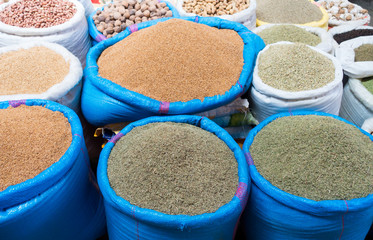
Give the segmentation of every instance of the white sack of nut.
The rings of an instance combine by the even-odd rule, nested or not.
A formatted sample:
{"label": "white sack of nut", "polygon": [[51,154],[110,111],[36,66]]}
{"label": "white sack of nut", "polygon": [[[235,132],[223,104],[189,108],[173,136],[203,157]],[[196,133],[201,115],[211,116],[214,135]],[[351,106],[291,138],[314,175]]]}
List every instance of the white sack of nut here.
{"label": "white sack of nut", "polygon": [[328,13],[329,17],[329,26],[337,26],[345,24],[349,24],[352,23],[362,25],[368,25],[370,21],[370,16],[367,9],[364,9],[358,5],[352,3],[346,0],[322,0],[318,2],[323,8],[325,8]]}
{"label": "white sack of nut", "polygon": [[102,33],[105,37],[109,38],[114,36],[128,27],[132,25],[151,20],[155,20],[161,18],[167,17],[171,17],[174,15],[165,2],[160,2],[157,0],[146,0],[139,2],[135,0],[115,0],[114,2],[110,3],[104,7],[102,11],[101,10],[97,10],[96,14],[92,17],[98,31]]}

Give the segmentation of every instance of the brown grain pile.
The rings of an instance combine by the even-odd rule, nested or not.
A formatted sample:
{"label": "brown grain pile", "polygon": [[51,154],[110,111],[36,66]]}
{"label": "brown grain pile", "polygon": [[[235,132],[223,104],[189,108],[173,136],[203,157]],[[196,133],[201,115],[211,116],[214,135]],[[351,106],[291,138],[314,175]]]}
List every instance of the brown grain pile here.
{"label": "brown grain pile", "polygon": [[160,101],[174,102],[179,101],[188,101],[194,99],[203,100],[204,97],[224,94],[238,81],[243,65],[243,42],[241,38],[234,30],[222,30],[193,22],[177,19],[172,19],[138,31],[102,52],[98,61],[99,73],[102,77],[110,80],[128,89]]}
{"label": "brown grain pile", "polygon": [[39,94],[44,92],[54,85],[63,81],[66,75],[68,74],[70,66],[61,55],[45,47],[34,47],[27,49],[23,49],[16,51],[11,51],[0,55],[0,95],[21,94]]}
{"label": "brown grain pile", "polygon": [[4,190],[9,186],[23,182],[34,177],[49,167],[60,159],[66,151],[70,145],[72,140],[71,128],[67,118],[61,112],[54,112],[41,106],[21,106],[17,108],[11,108],[0,110],[0,137],[3,141],[0,147],[0,191]]}

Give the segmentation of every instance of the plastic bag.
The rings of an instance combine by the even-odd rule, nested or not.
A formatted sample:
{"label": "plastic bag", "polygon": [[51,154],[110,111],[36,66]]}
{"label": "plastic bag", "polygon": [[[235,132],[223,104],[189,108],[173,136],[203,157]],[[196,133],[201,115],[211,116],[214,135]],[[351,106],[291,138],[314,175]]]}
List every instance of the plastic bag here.
{"label": "plastic bag", "polygon": [[[242,151],[236,142],[230,137],[228,133],[206,118],[195,116],[171,116],[167,117],[154,117],[141,120],[130,124],[108,142],[101,153],[98,168],[98,182],[104,198],[109,238],[112,240],[123,239],[191,239],[195,240],[202,239],[232,239],[234,235],[239,218],[244,207],[250,190],[250,184],[247,166]],[[216,212],[193,216],[183,215],[169,215],[151,209],[141,208],[131,204],[126,200],[118,196],[110,186],[107,174],[107,161],[111,151],[117,141],[135,127],[144,125],[155,122],[175,122],[186,123],[200,127],[205,130],[213,133],[227,144],[234,154],[238,164],[238,169],[239,181],[237,191],[235,195],[230,202],[219,208]]]}
{"label": "plastic bag", "polygon": [[372,135],[373,135],[373,116],[372,118],[365,120],[364,123],[361,128],[366,131]]}
{"label": "plastic bag", "polygon": [[[68,0],[76,6],[77,10],[73,17],[65,23],[47,28],[22,28],[5,24],[0,21],[0,47],[26,42],[35,41],[43,41],[55,43],[62,45],[76,56],[81,62],[84,68],[85,64],[86,55],[91,45],[91,41],[88,32],[88,27],[85,15],[85,10],[81,3],[76,0]],[[0,12],[6,7],[21,0],[13,0],[0,6]]]}
{"label": "plastic bag", "polygon": [[61,82],[56,84],[43,93],[39,94],[26,94],[4,95],[0,95],[0,101],[23,99],[45,99],[57,102],[68,107],[72,109],[77,113],[80,111],[80,97],[82,85],[82,80],[83,72],[81,64],[79,60],[75,56],[62,46],[53,43],[43,42],[32,42],[28,43],[23,43],[15,45],[10,45],[6,47],[0,48],[0,54],[12,51],[16,51],[22,49],[28,49],[34,47],[45,47],[59,54],[68,62],[70,67],[69,72]]}
{"label": "plastic bag", "polygon": [[1,239],[23,240],[27,239],[36,240],[59,239],[64,240],[68,239],[91,240],[99,237],[105,233],[105,219],[102,195],[100,195],[94,175],[90,170],[89,162],[83,136],[82,127],[76,114],[68,108],[57,103],[44,100],[17,100],[6,102],[0,102],[0,109],[4,109],[9,106],[17,107],[23,104],[30,106],[42,106],[53,111],[62,112],[71,124],[72,138],[72,143],[60,160],[33,178],[21,183],[11,186],[0,192],[0,233]]}
{"label": "plastic bag", "polygon": [[354,50],[362,45],[367,44],[373,44],[373,36],[363,36],[346,41],[342,42],[336,50],[336,55],[337,59],[341,62],[343,70],[345,74],[352,78],[363,78],[373,76],[373,61],[363,61],[355,62],[355,52]]}
{"label": "plastic bag", "polygon": [[359,79],[350,78],[347,84],[344,88],[342,100],[341,107],[339,115],[340,116],[353,123],[360,127],[363,125],[364,121],[370,118],[373,118],[373,95],[364,87]]}
{"label": "plastic bag", "polygon": [[[304,29],[307,31],[316,35],[320,38],[321,42],[316,46],[315,47],[325,52],[333,55],[334,53],[333,41],[334,41],[331,35],[324,29],[316,27],[305,26],[299,25],[293,25],[296,26]],[[260,33],[260,32],[273,26],[280,25],[291,25],[293,24],[266,24],[254,29],[253,32],[256,34]]]}
{"label": "plastic bag", "polygon": [[338,115],[340,108],[343,90],[342,82],[343,76],[342,67],[336,58],[314,47],[308,46],[310,48],[330,59],[333,63],[335,68],[335,76],[334,80],[321,88],[304,91],[292,92],[276,89],[262,82],[258,73],[258,62],[260,54],[264,53],[271,45],[282,44],[294,44],[289,42],[279,42],[277,43],[268,45],[258,56],[256,65],[254,70],[253,85],[250,92],[250,99],[249,99],[253,114],[259,122],[272,115],[281,112],[285,112],[297,110],[311,110],[325,112]]}
{"label": "plastic bag", "polygon": [[77,0],[84,6],[85,10],[85,15],[87,19],[91,13],[95,10],[91,1],[92,0]]}
{"label": "plastic bag", "polygon": [[[364,198],[358,198],[350,200],[332,200],[316,201],[290,194],[281,190],[273,185],[267,180],[260,175],[255,166],[255,159],[252,159],[250,153],[250,147],[254,139],[258,132],[275,119],[292,115],[314,115],[329,116],[344,122],[350,123],[339,117],[328,114],[316,112],[301,112],[283,113],[272,116],[268,118],[251,131],[243,146],[243,150],[247,161],[249,165],[249,170],[252,184],[251,193],[243,217],[243,222],[247,239],[266,240],[270,239],[283,240],[297,240],[310,239],[319,240],[342,239],[348,240],[357,239],[363,239],[368,232],[373,220],[373,193]],[[365,131],[361,131],[365,134],[369,136]],[[373,142],[373,136],[370,137]]]}
{"label": "plastic bag", "polygon": [[[226,15],[216,16],[220,18],[231,21],[237,22],[242,24],[250,30],[254,29],[256,25],[256,0],[250,0],[250,4],[248,8],[232,15]],[[196,14],[192,13],[187,13],[183,8],[183,6],[184,0],[178,0],[177,3],[177,11],[179,12],[180,16],[184,16],[193,17],[197,16]]]}
{"label": "plastic bag", "polygon": [[244,48],[243,52],[244,64],[240,77],[235,85],[223,95],[218,95],[211,97],[205,97],[203,101],[195,99],[185,102],[161,102],[129,90],[109,80],[99,77],[98,71],[97,60],[102,52],[107,48],[118,42],[131,34],[131,33],[170,19],[166,18],[141,23],[133,25],[117,35],[113,38],[101,42],[91,49],[87,56],[87,66],[84,71],[85,80],[82,93],[82,111],[85,117],[92,125],[99,126],[104,126],[112,123],[132,121],[155,115],[162,115],[191,114],[206,111],[220,107],[233,101],[247,91],[251,83],[253,68],[257,54],[264,46],[264,42],[258,36],[254,34],[241,24],[217,18],[203,17],[183,17],[182,19],[199,23],[218,28],[235,30],[241,37],[244,42]]}

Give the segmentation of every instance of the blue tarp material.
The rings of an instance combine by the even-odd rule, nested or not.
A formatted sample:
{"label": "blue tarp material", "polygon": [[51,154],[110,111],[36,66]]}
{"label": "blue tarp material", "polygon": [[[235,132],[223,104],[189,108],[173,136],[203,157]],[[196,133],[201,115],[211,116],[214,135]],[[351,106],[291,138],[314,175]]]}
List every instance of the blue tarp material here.
{"label": "blue tarp material", "polygon": [[[210,120],[206,118],[195,116],[181,116],[156,117],[152,117],[135,122],[127,126],[108,142],[101,153],[98,168],[98,182],[104,198],[109,237],[111,240],[126,239],[147,239],[151,240],[158,239],[191,239],[195,240],[218,239],[232,239],[234,235],[238,220],[246,203],[250,186],[248,171],[247,165],[242,151],[238,145],[228,133]],[[170,215],[149,209],[141,208],[131,204],[126,200],[117,195],[110,185],[107,174],[107,161],[111,151],[117,141],[129,132],[135,127],[144,125],[155,122],[171,122],[186,123],[198,126],[205,130],[213,133],[227,144],[234,154],[238,164],[238,168],[239,182],[237,192],[230,202],[219,208],[216,212],[193,216],[183,215]]]}
{"label": "blue tarp material", "polygon": [[[249,151],[255,136],[260,130],[275,119],[292,115],[307,115],[311,114],[323,116],[329,116],[352,125],[357,126],[339,117],[326,113],[306,111],[300,111],[291,113],[282,113],[274,115],[268,118],[261,123],[250,132],[244,144],[243,148],[249,167],[252,185],[251,192],[245,211],[243,215],[245,231],[248,239],[266,240],[271,239],[282,240],[303,240],[307,239],[322,240],[340,239],[345,240],[363,240],[373,222],[373,193],[364,198],[360,198],[349,200],[332,200],[316,201],[293,195],[285,192],[274,186],[259,174],[254,164],[256,160],[251,158]],[[366,132],[359,128],[362,133],[368,136],[373,142],[373,137]]]}
{"label": "blue tarp material", "polygon": [[0,193],[0,239],[23,240],[60,240],[72,239],[91,240],[99,237],[105,233],[105,221],[103,199],[99,192],[94,175],[90,170],[88,155],[84,141],[82,128],[78,116],[70,109],[57,103],[46,100],[21,100],[19,101],[0,102],[0,111],[9,107],[17,107],[24,104],[30,106],[42,106],[53,111],[62,112],[68,120],[71,126],[72,136],[72,143],[60,160],[33,178],[9,187]]}
{"label": "blue tarp material", "polygon": [[[100,42],[107,39],[102,33],[98,31],[96,25],[94,24],[93,17],[99,9],[99,11],[101,11],[105,8],[104,7],[108,5],[108,4],[105,5],[97,9],[93,12],[90,15],[87,20],[88,20],[88,28],[90,36],[91,36],[93,45],[95,45]],[[167,1],[159,1],[161,2],[165,2],[169,8],[172,12],[173,13],[173,17],[180,17],[179,13],[178,12],[174,6]]]}
{"label": "blue tarp material", "polygon": [[247,91],[251,83],[253,70],[257,54],[265,46],[263,40],[258,36],[254,34],[241,24],[213,17],[183,17],[182,19],[195,22],[222,29],[231,29],[236,31],[242,37],[244,44],[244,48],[243,52],[244,64],[240,77],[235,85],[223,95],[218,95],[211,97],[207,97],[202,101],[198,99],[194,99],[186,102],[163,102],[155,100],[141,94],[129,90],[111,81],[99,76],[98,71],[97,60],[102,52],[107,48],[113,45],[128,36],[133,32],[152,26],[160,22],[169,20],[171,18],[165,18],[133,25],[114,37],[101,42],[91,49],[87,56],[87,64],[84,73],[85,78],[83,87],[81,105],[83,114],[90,124],[97,126],[102,126],[113,123],[130,121],[134,121],[151,116],[158,115],[171,115],[190,114],[207,111],[228,104]]}

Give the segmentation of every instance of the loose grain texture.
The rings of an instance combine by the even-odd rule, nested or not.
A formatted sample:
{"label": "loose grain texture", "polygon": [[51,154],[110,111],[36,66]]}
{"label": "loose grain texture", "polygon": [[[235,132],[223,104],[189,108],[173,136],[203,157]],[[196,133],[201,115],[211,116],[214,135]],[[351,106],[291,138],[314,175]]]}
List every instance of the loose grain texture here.
{"label": "loose grain texture", "polygon": [[370,77],[362,79],[362,84],[369,92],[373,94],[373,77]]}
{"label": "loose grain texture", "polygon": [[318,7],[307,0],[258,0],[257,5],[256,14],[258,19],[265,22],[274,23],[284,23],[303,24],[315,21],[321,20],[323,16],[321,11]]}
{"label": "loose grain texture", "polygon": [[45,47],[33,47],[31,48],[8,52],[0,55],[0,95],[21,94],[39,94],[44,92],[54,85],[63,81],[68,72],[70,67],[63,57],[55,52]]}
{"label": "loose grain texture", "polygon": [[297,43],[293,44],[280,44],[274,45],[260,55],[258,68],[259,72],[259,76],[264,83],[274,88],[292,92],[310,90],[320,88],[333,81],[335,76],[335,68],[332,61],[323,55],[303,44]]}
{"label": "loose grain texture", "polygon": [[117,194],[137,206],[175,215],[180,214],[195,215],[214,212],[220,207],[232,200],[238,185],[238,165],[233,153],[224,142],[211,133],[189,124],[168,122],[166,123],[152,123],[144,126],[136,127],[118,141],[112,150],[108,162],[108,177],[111,186]]}
{"label": "loose grain texture", "polygon": [[296,42],[303,43],[309,45],[314,46],[318,45],[321,41],[320,37],[299,27],[298,27],[291,25],[277,25],[266,29],[265,29],[257,34],[264,40],[265,44],[270,44],[282,41]]}
{"label": "loose grain texture", "polygon": [[17,108],[11,108],[0,110],[0,138],[4,141],[0,146],[0,191],[4,190],[9,186],[23,182],[34,177],[49,167],[60,159],[66,151],[70,145],[72,140],[70,124],[61,112],[54,112],[41,106],[21,106]]}
{"label": "loose grain texture", "polygon": [[257,134],[249,150],[252,155],[255,164],[260,174],[275,186],[291,194],[318,201],[323,200],[347,200],[364,197],[373,192],[373,144],[369,137],[363,134],[353,126],[330,117],[313,116],[298,116],[286,117],[277,119],[266,126]]}
{"label": "loose grain texture", "polygon": [[339,44],[344,41],[345,41],[362,36],[368,36],[373,35],[373,29],[356,29],[358,30],[354,30],[338,34],[337,34],[333,36],[334,40]]}
{"label": "loose grain texture", "polygon": [[188,101],[194,99],[202,100],[206,97],[225,94],[238,80],[243,67],[243,39],[233,30],[222,30],[193,22],[177,19],[172,19],[141,30],[132,34],[128,37],[103,51],[98,61],[99,73],[102,77],[110,80],[128,89],[160,101],[174,102],[179,101]]}
{"label": "loose grain texture", "polygon": [[361,61],[373,61],[373,44],[364,44],[359,47],[354,49],[355,53],[355,60],[356,62]]}

